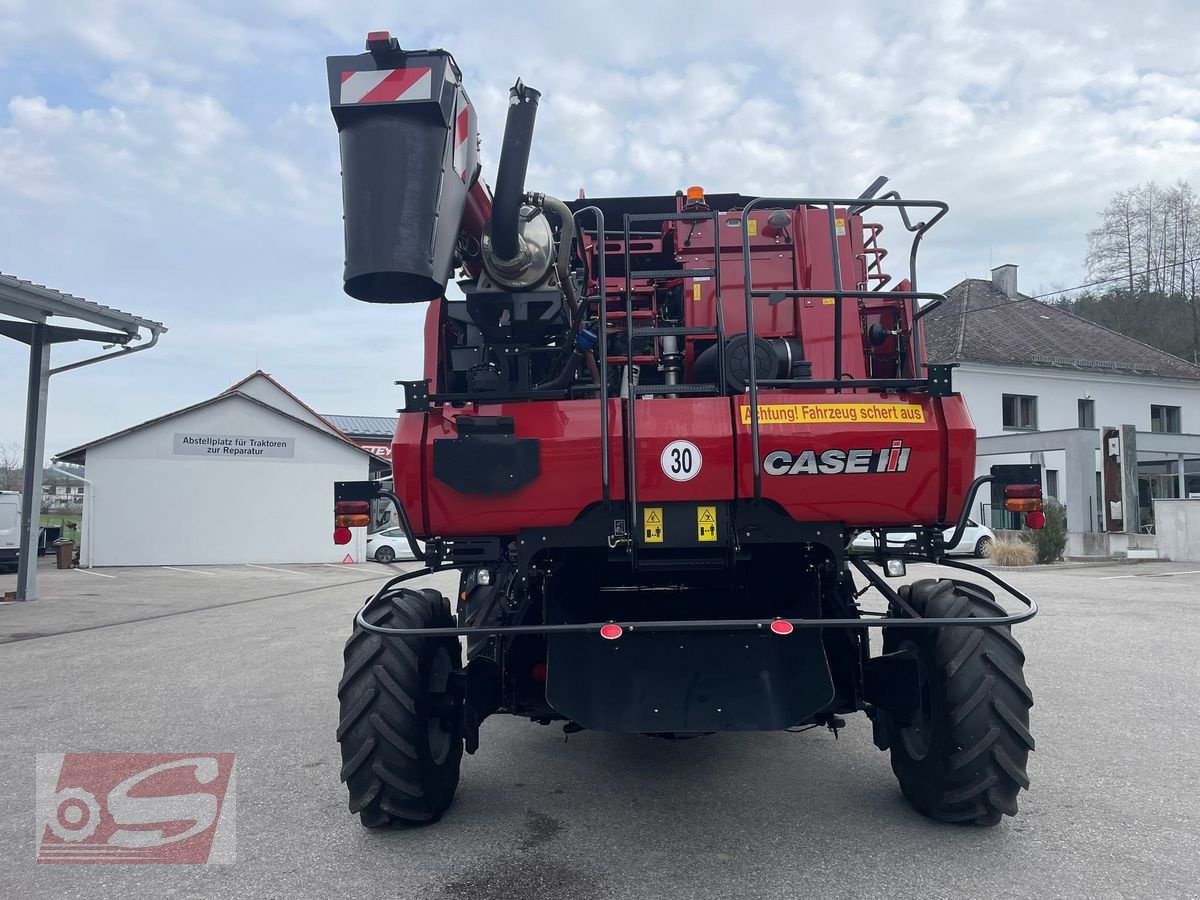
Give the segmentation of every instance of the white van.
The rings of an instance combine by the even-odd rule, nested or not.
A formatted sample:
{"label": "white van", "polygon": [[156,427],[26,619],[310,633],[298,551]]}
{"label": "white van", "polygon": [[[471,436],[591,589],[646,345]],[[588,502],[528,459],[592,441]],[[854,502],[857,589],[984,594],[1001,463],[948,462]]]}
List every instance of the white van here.
{"label": "white van", "polygon": [[18,492],[0,491],[0,570],[9,569],[15,570],[18,565],[20,538],[20,504],[21,496]]}

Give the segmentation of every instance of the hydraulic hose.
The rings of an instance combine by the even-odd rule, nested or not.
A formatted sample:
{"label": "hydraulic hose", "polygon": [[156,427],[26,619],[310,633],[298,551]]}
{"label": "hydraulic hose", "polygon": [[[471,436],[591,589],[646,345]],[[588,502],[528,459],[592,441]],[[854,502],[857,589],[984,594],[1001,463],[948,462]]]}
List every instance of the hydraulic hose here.
{"label": "hydraulic hose", "polygon": [[510,98],[493,202],[491,233],[492,247],[497,258],[508,261],[517,258],[520,252],[519,229],[519,214],[525,192],[524,185],[540,92],[525,86],[519,78],[510,91]]}
{"label": "hydraulic hose", "polygon": [[574,282],[570,274],[570,253],[575,231],[573,215],[568,207],[560,200],[548,195],[542,195],[542,207],[556,215],[560,222],[560,232],[556,263],[560,283],[573,325],[572,330],[572,338],[582,325],[582,320],[577,316],[578,304]]}

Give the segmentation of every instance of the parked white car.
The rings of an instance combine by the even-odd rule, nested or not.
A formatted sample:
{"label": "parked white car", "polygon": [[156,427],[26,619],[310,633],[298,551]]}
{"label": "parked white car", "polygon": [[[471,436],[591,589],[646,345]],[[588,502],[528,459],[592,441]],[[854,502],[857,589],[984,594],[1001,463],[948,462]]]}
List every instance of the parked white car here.
{"label": "parked white car", "polygon": [[6,569],[17,570],[20,541],[20,493],[4,491],[0,493],[0,572]]}
{"label": "parked white car", "polygon": [[[988,546],[996,537],[990,528],[979,524],[972,519],[968,519],[963,535],[958,545],[951,551],[949,555],[972,555],[976,557],[984,557]],[[899,551],[915,549],[916,534],[912,532],[892,532],[887,535],[887,549]],[[874,537],[869,531],[864,531],[857,536],[851,545],[854,549],[872,551],[877,547]],[[955,528],[951,527],[942,532],[947,544],[953,536]]]}
{"label": "parked white car", "polygon": [[[390,563],[397,559],[414,559],[411,549],[402,529],[398,528],[390,528],[367,535],[366,552],[367,557],[381,563]],[[418,542],[423,552],[424,547]]]}

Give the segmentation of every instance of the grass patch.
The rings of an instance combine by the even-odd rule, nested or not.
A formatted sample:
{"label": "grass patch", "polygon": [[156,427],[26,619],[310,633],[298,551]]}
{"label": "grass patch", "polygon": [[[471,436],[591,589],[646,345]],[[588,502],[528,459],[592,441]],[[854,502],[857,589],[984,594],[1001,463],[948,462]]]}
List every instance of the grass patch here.
{"label": "grass patch", "polygon": [[1014,567],[1034,565],[1037,561],[1037,551],[1033,546],[1023,541],[1008,541],[997,538],[990,543],[985,554],[999,566]]}

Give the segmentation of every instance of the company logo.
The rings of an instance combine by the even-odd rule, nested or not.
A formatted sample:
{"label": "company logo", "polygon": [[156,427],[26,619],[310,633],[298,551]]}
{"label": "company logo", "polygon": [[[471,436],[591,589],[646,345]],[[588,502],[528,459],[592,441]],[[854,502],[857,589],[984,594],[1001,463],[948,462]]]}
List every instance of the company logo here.
{"label": "company logo", "polygon": [[806,450],[796,454],[786,450],[777,450],[767,454],[763,461],[763,471],[769,475],[809,475],[894,473],[907,471],[911,448],[904,447],[901,440],[896,440],[888,447],[877,449],[830,449],[822,451]]}
{"label": "company logo", "polygon": [[234,753],[193,754],[145,753],[69,753],[65,754],[37,754],[37,863],[64,864],[181,864],[232,863],[234,859]]}

